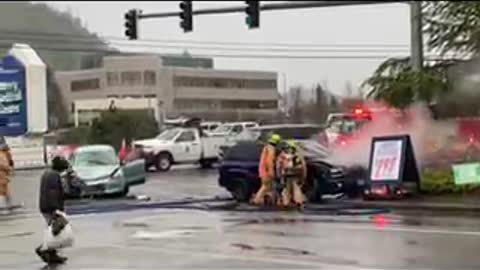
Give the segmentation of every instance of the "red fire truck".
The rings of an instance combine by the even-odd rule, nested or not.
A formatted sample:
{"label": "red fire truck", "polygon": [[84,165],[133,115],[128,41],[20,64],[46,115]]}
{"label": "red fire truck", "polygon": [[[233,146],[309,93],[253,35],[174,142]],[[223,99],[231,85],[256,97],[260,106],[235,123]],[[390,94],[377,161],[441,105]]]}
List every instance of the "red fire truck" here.
{"label": "red fire truck", "polygon": [[356,108],[350,113],[336,113],[330,114],[327,120],[327,127],[326,131],[329,141],[331,145],[346,145],[348,141],[355,138],[355,133],[367,123],[372,122],[372,116],[371,112],[362,108]]}

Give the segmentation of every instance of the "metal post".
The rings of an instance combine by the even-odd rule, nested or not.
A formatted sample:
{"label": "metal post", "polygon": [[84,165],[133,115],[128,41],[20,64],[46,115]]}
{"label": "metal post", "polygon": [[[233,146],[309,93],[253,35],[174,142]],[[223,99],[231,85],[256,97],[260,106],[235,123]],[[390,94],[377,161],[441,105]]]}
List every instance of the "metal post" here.
{"label": "metal post", "polygon": [[[260,10],[264,11],[277,10],[299,9],[314,8],[330,7],[349,6],[368,5],[375,4],[382,4],[403,3],[409,1],[388,1],[383,1],[302,1],[282,3],[268,3],[260,6]],[[239,13],[245,13],[245,5],[240,7],[213,8],[198,10],[193,10],[192,13],[194,15],[207,15],[216,14]],[[167,12],[163,13],[155,13],[139,14],[138,17],[140,19],[163,18],[170,17],[178,17],[180,14],[180,12]]]}
{"label": "metal post", "polygon": [[74,115],[75,128],[76,127],[80,126],[79,125],[79,111],[77,106],[75,106]]}
{"label": "metal post", "polygon": [[421,71],[423,66],[423,49],[422,26],[422,18],[421,5],[421,1],[412,1],[410,4],[411,12],[410,16],[411,22],[411,64],[414,71]]}

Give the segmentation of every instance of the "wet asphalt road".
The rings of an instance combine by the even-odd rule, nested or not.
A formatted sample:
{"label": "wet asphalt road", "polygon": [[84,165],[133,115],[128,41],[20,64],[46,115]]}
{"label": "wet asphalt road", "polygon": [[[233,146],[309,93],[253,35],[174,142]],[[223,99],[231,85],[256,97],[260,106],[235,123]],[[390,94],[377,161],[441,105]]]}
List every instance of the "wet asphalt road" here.
{"label": "wet asphalt road", "polygon": [[[303,268],[326,269],[480,269],[480,260],[477,255],[480,248],[480,217],[468,216],[440,216],[429,213],[395,212],[379,215],[334,216],[330,215],[311,215],[295,212],[269,212],[203,211],[187,209],[151,209],[94,214],[72,215],[71,219],[77,237],[74,247],[66,250],[65,254],[70,258],[67,264],[56,269],[105,269],[244,268],[280,268],[284,269]],[[33,248],[42,238],[43,221],[36,212],[39,172],[17,172],[14,188],[15,200],[25,202],[25,208],[10,217],[0,217],[0,269],[42,269],[43,265],[33,253]],[[149,195],[152,201],[182,199],[189,197],[205,197],[227,194],[216,185],[216,171],[202,171],[195,168],[183,168],[162,174],[152,173],[146,185],[133,189],[131,193]],[[98,203],[116,205],[126,200],[90,202],[93,208]]]}

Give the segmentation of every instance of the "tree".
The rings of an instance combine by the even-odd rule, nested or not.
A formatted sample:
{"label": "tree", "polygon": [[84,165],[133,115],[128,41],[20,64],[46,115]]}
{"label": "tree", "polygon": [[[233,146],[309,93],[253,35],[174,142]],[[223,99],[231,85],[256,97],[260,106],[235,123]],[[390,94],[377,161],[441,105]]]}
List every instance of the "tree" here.
{"label": "tree", "polygon": [[109,111],[102,112],[101,117],[94,120],[89,130],[88,142],[94,144],[109,144],[113,146],[117,149],[119,149],[124,138],[126,140],[150,138],[158,134],[158,126],[153,116],[149,113],[142,111],[131,111],[117,110],[113,112]]}
{"label": "tree", "polygon": [[[86,56],[92,55],[85,52],[71,50],[78,48],[95,51],[113,50],[106,41],[94,34],[89,32],[82,24],[81,20],[74,17],[71,13],[59,11],[44,3],[16,2],[2,2],[0,10],[0,22],[3,41],[0,47],[0,54],[4,54],[10,48],[12,43],[26,43],[36,50],[39,55],[48,66],[55,70],[73,70],[92,66],[93,60],[82,60]],[[60,50],[48,50],[48,48],[60,48],[71,49],[66,51]],[[103,56],[103,51],[95,54],[94,59]]]}
{"label": "tree", "polygon": [[289,114],[295,122],[301,122],[303,117],[302,112],[302,93],[303,89],[302,86],[297,85],[299,86],[290,87],[288,95],[289,103]]}
{"label": "tree", "polygon": [[367,96],[376,100],[383,101],[394,107],[402,109],[407,107],[416,101],[422,101],[428,103],[436,100],[447,92],[446,71],[445,63],[439,63],[425,66],[421,72],[415,71],[411,68],[409,57],[400,59],[389,59],[380,65],[371,77],[364,82],[364,85],[369,85],[371,88]]}
{"label": "tree", "polygon": [[427,39],[427,46],[432,50],[437,51],[444,55],[449,52],[453,52],[467,55],[480,52],[480,2],[476,1],[425,1],[422,7],[424,29]]}
{"label": "tree", "polygon": [[328,98],[327,93],[320,84],[317,84],[316,89],[315,87],[316,98],[315,109],[314,111],[315,115],[315,119],[322,122],[325,121],[328,115],[329,111],[329,102]]}
{"label": "tree", "polygon": [[[408,58],[402,59],[390,59],[381,64],[372,76],[363,84],[373,87],[367,96],[382,100],[396,107],[403,108],[415,101],[424,101],[429,103],[436,100],[448,91],[446,68],[456,63],[450,60],[444,60],[424,66],[423,71],[419,72],[413,71],[410,67]],[[427,46],[430,51],[438,53],[444,56],[448,53],[454,53],[463,56],[471,56],[480,52],[480,2],[474,1],[425,1],[422,6],[424,28],[423,32],[426,36]]]}
{"label": "tree", "polygon": [[345,86],[345,94],[347,97],[351,97],[353,94],[353,87],[351,81],[346,81]]}
{"label": "tree", "polygon": [[329,112],[337,112],[341,111],[341,108],[339,100],[335,96],[331,96],[329,104]]}

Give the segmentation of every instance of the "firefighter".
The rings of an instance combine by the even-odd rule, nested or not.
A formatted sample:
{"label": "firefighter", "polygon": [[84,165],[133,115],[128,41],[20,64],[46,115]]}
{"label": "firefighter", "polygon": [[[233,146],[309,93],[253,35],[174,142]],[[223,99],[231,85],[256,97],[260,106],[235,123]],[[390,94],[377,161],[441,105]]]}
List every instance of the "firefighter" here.
{"label": "firefighter", "polygon": [[305,159],[301,155],[296,144],[293,140],[289,140],[281,151],[278,157],[276,166],[277,170],[277,174],[282,187],[280,200],[279,200],[278,204],[285,207],[289,207],[294,205],[302,208],[306,200],[301,188],[304,184],[307,176],[307,171]]}
{"label": "firefighter", "polygon": [[259,167],[259,174],[261,181],[261,186],[259,190],[254,197],[253,203],[259,205],[265,204],[267,198],[273,201],[273,194],[272,192],[273,182],[275,179],[275,167],[277,152],[277,146],[281,140],[281,136],[277,134],[271,134],[268,140],[268,142],[263,148],[260,160]]}

